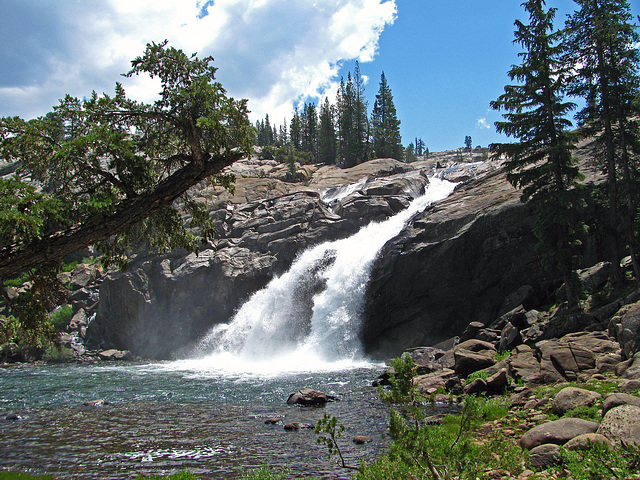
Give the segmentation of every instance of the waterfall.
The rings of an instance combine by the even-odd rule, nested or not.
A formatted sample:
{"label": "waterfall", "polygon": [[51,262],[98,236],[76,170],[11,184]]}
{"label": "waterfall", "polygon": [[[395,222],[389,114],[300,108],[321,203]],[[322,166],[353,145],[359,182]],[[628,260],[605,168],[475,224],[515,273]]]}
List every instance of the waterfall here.
{"label": "waterfall", "polygon": [[214,326],[198,346],[199,362],[210,367],[243,372],[312,371],[327,369],[341,369],[364,362],[358,337],[365,290],[371,267],[378,253],[385,243],[400,233],[408,220],[431,203],[444,198],[452,192],[455,184],[432,177],[424,195],[412,201],[408,208],[384,221],[369,224],[350,237],[313,246],[300,254],[287,272],[275,278],[263,289],[253,294],[228,323]]}

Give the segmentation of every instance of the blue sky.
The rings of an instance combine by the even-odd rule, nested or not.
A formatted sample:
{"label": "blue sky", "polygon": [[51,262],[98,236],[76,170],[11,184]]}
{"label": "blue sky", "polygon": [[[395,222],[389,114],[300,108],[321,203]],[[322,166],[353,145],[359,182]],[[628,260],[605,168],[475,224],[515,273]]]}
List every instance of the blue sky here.
{"label": "blue sky", "polygon": [[[393,93],[405,146],[416,137],[422,138],[431,151],[461,147],[467,134],[472,136],[474,146],[504,140],[497,135],[492,124],[501,117],[489,109],[489,103],[502,93],[510,66],[518,61],[518,47],[512,44],[515,18],[527,20],[519,0],[115,0],[0,0],[0,116],[18,115],[28,119],[46,113],[67,93],[82,98],[93,91],[112,93],[115,82],[122,80],[129,95],[150,102],[160,88],[147,78],[124,79],[118,75],[128,70],[130,60],[142,52],[147,42],[168,39],[171,44],[188,52],[214,56],[219,79],[233,97],[248,98],[254,121],[267,113],[276,124],[291,118],[292,105],[311,99],[317,101],[325,95],[333,102],[338,82],[359,60],[361,71],[368,81],[365,88],[371,110],[383,70]],[[574,8],[573,0],[547,1],[548,7],[558,7],[557,23],[559,27]],[[630,1],[633,15],[640,14],[636,0]]]}

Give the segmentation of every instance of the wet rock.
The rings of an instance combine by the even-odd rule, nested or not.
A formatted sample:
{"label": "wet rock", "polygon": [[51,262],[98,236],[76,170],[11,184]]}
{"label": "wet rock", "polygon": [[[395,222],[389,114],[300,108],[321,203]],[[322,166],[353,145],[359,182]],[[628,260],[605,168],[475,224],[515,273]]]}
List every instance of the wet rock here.
{"label": "wet rock", "polygon": [[530,458],[531,466],[538,468],[544,468],[552,466],[560,462],[560,447],[555,444],[542,444],[530,450]]}
{"label": "wet rock", "polygon": [[94,400],[83,402],[83,406],[87,407],[91,407],[95,408],[100,407],[107,405],[107,401],[106,403],[104,399],[98,399]]}
{"label": "wet rock", "polygon": [[599,393],[575,387],[566,387],[556,394],[553,400],[552,407],[555,414],[562,415],[568,411],[583,406],[587,406],[593,404],[598,399],[602,397]]}
{"label": "wet rock", "polygon": [[617,393],[612,393],[606,396],[604,400],[602,411],[603,417],[610,409],[623,405],[631,405],[640,406],[640,397],[639,397],[625,393],[615,392]]}
{"label": "wet rock", "polygon": [[104,351],[99,352],[97,355],[100,360],[107,361],[131,361],[134,359],[130,351],[124,350],[109,349]]}
{"label": "wet rock", "polygon": [[524,449],[531,449],[539,445],[550,443],[562,445],[573,438],[586,433],[595,433],[598,429],[598,423],[576,418],[564,418],[559,420],[548,422],[534,427],[524,434],[520,441],[520,446]]}
{"label": "wet rock", "polygon": [[313,425],[305,423],[297,422],[291,422],[286,424],[285,424],[283,428],[288,431],[294,431],[302,429],[312,429],[316,428]]}
{"label": "wet rock", "polygon": [[621,446],[640,445],[640,407],[635,405],[623,405],[611,409],[605,414],[599,427],[596,432],[605,436],[617,447]]}
{"label": "wet rock", "polygon": [[372,440],[371,438],[366,436],[359,435],[353,438],[353,442],[354,444],[361,445],[371,442]]}
{"label": "wet rock", "polygon": [[287,401],[287,404],[292,405],[296,404],[306,406],[312,406],[323,405],[330,401],[334,401],[335,397],[322,392],[308,388],[304,388],[290,395]]}
{"label": "wet rock", "polygon": [[22,420],[25,418],[15,413],[11,413],[7,415],[6,414],[5,420],[12,421],[17,421]]}
{"label": "wet rock", "polygon": [[277,424],[281,422],[281,418],[277,418],[273,417],[275,418],[269,418],[264,421],[265,424],[272,425]]}

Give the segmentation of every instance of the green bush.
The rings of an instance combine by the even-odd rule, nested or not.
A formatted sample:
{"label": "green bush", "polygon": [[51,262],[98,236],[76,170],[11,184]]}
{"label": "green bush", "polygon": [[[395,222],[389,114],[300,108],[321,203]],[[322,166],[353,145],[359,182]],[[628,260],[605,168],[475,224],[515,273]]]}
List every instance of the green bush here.
{"label": "green bush", "polygon": [[569,451],[563,448],[561,450],[561,458],[562,464],[555,470],[567,472],[562,476],[567,476],[577,480],[622,479],[638,478],[640,471],[640,451],[637,447],[631,448],[610,449],[607,445],[595,441],[587,450],[579,451]]}
{"label": "green bush", "polygon": [[244,473],[243,479],[250,480],[286,480],[290,474],[288,470],[284,469],[273,469],[267,466],[263,466],[256,469],[253,469]]}
{"label": "green bush", "polygon": [[54,326],[57,331],[61,331],[68,325],[72,318],[73,314],[73,309],[71,305],[65,305],[60,307],[50,314],[49,319],[50,323]]}
{"label": "green bush", "polygon": [[199,480],[196,476],[187,471],[183,471],[176,474],[168,476],[156,475],[145,476],[143,475],[138,475],[135,480]]}
{"label": "green bush", "polygon": [[0,471],[0,480],[54,480],[54,477],[47,475],[34,475],[21,472],[7,471]]}

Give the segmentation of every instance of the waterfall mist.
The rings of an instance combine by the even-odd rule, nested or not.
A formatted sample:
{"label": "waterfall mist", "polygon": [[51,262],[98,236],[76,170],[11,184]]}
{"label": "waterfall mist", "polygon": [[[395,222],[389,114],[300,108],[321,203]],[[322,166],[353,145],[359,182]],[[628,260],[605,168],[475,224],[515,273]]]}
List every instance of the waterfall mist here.
{"label": "waterfall mist", "polygon": [[454,190],[454,183],[432,178],[424,195],[412,201],[408,208],[384,221],[370,224],[348,238],[316,245],[302,252],[287,272],[275,278],[263,289],[254,293],[228,323],[215,325],[198,345],[191,360],[185,360],[193,368],[213,369],[238,373],[243,372],[270,374],[285,372],[337,370],[360,367],[369,363],[363,356],[359,336],[364,295],[372,264],[383,245],[399,233],[410,218],[433,202],[445,198]]}

